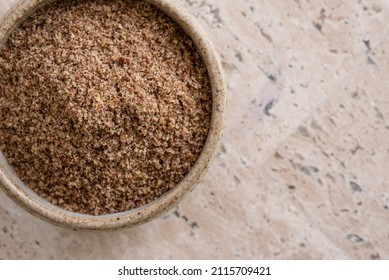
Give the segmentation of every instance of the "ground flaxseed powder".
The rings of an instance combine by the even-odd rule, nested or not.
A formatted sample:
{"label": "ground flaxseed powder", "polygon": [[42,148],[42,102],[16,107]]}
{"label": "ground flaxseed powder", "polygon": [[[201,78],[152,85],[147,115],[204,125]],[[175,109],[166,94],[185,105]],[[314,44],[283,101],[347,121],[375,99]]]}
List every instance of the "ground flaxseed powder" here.
{"label": "ground flaxseed powder", "polygon": [[12,33],[6,45],[0,52],[0,148],[21,179],[39,195],[56,205],[71,211],[95,215],[120,212],[140,207],[154,200],[175,186],[189,171],[197,159],[205,143],[210,125],[212,97],[210,83],[205,66],[191,39],[165,14],[145,1],[105,0],[69,1],[57,1],[37,12]]}

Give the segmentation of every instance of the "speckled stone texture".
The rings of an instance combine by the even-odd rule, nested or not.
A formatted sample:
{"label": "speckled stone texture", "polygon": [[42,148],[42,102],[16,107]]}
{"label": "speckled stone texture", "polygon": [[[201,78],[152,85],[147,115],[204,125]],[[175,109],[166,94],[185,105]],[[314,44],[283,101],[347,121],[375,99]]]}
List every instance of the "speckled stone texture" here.
{"label": "speckled stone texture", "polygon": [[[389,65],[387,52],[389,48],[389,2],[384,0],[341,1],[337,0],[318,1],[298,0],[291,1],[233,0],[180,0],[207,31],[221,56],[227,79],[229,104],[226,128],[222,146],[216,159],[196,190],[168,214],[140,227],[112,232],[75,232],[53,226],[32,216],[13,203],[4,193],[0,192],[0,258],[7,259],[140,259],[389,259],[389,81]],[[12,1],[1,0],[0,5],[1,13],[5,12]]]}

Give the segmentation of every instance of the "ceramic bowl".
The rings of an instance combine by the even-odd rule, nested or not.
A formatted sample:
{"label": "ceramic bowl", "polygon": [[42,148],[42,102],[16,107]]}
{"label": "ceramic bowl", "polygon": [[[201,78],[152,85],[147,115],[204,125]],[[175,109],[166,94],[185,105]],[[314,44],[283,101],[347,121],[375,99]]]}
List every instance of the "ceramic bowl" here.
{"label": "ceramic bowl", "polygon": [[[184,196],[192,191],[208,168],[218,147],[222,134],[226,107],[225,86],[220,63],[212,45],[206,34],[193,17],[189,14],[174,0],[143,0],[149,2],[163,11],[179,24],[184,31],[192,38],[207,67],[212,87],[213,107],[211,126],[206,144],[198,160],[192,169],[176,187],[151,203],[140,208],[124,212],[99,216],[94,216],[70,212],[53,205],[36,194],[21,181],[7,162],[4,156],[0,151],[0,186],[8,195],[13,200],[29,212],[47,221],[57,225],[74,229],[88,229],[93,230],[114,229],[139,225],[149,221],[166,211],[182,200]],[[54,1],[52,0],[21,0],[14,5],[5,16],[0,19],[0,48],[5,44],[10,33],[35,11]]]}

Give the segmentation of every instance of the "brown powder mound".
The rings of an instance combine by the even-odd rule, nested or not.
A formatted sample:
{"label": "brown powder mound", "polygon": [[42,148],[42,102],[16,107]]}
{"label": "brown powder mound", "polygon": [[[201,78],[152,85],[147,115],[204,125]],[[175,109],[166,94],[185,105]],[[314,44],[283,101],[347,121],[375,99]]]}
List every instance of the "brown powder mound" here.
{"label": "brown powder mound", "polygon": [[91,1],[70,0],[52,4],[37,12],[12,34],[6,45],[0,52],[0,148],[21,179],[38,194],[52,203],[70,211],[96,215],[120,212],[136,208],[151,202],[175,186],[188,172],[197,160],[206,140],[210,124],[212,99],[210,84],[206,68],[191,39],[165,14],[144,1],[101,0]]}

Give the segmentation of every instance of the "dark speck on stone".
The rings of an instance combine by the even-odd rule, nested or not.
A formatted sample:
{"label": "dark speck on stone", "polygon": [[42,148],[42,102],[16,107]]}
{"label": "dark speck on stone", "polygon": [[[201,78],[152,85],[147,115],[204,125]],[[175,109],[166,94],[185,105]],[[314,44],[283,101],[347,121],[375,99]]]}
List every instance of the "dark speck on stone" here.
{"label": "dark speck on stone", "polygon": [[358,92],[353,92],[352,94],[352,98],[357,99],[359,98]]}
{"label": "dark speck on stone", "polygon": [[189,220],[187,216],[183,215],[182,218],[184,221],[188,222],[188,220]]}
{"label": "dark speck on stone", "polygon": [[370,41],[371,40],[363,40],[363,44],[364,43],[366,47],[368,52],[371,50]]}
{"label": "dark speck on stone", "polygon": [[368,63],[368,64],[372,64],[375,65],[375,61],[369,56],[367,57]]}
{"label": "dark speck on stone", "polygon": [[299,166],[300,171],[309,176],[311,175],[310,169],[307,167],[303,166]]}
{"label": "dark speck on stone", "polygon": [[351,234],[347,235],[347,238],[350,242],[355,243],[359,243],[363,241],[364,241],[361,237],[355,234]]}
{"label": "dark speck on stone", "polygon": [[272,81],[275,82],[277,81],[277,78],[272,74],[270,74],[266,76]]}
{"label": "dark speck on stone", "polygon": [[267,116],[271,116],[271,112],[270,112],[273,107],[274,107],[275,103],[275,102],[276,101],[272,100],[265,106],[264,111]]}
{"label": "dark speck on stone", "polygon": [[237,51],[235,55],[236,58],[241,62],[243,62],[243,57],[241,53]]}
{"label": "dark speck on stone", "polygon": [[198,224],[196,223],[198,222],[192,222],[190,226],[192,229],[197,228],[199,228]]}
{"label": "dark speck on stone", "polygon": [[288,187],[290,190],[294,190],[297,188],[293,185],[289,185]]}
{"label": "dark speck on stone", "polygon": [[179,218],[180,217],[180,213],[176,210],[175,212],[174,210],[174,215]]}
{"label": "dark speck on stone", "polygon": [[310,137],[310,135],[308,129],[304,126],[299,126],[298,130],[300,134],[304,136],[305,137]]}
{"label": "dark speck on stone", "polygon": [[362,189],[360,185],[353,181],[350,181],[350,185],[353,191],[356,192],[362,192]]}
{"label": "dark speck on stone", "polygon": [[282,155],[277,152],[274,154],[274,157],[277,159],[283,159]]}
{"label": "dark speck on stone", "polygon": [[312,22],[314,27],[320,32],[322,31],[322,25],[320,23],[316,22]]}
{"label": "dark speck on stone", "polygon": [[313,172],[318,173],[319,171],[320,170],[316,167],[312,166],[311,169]]}

